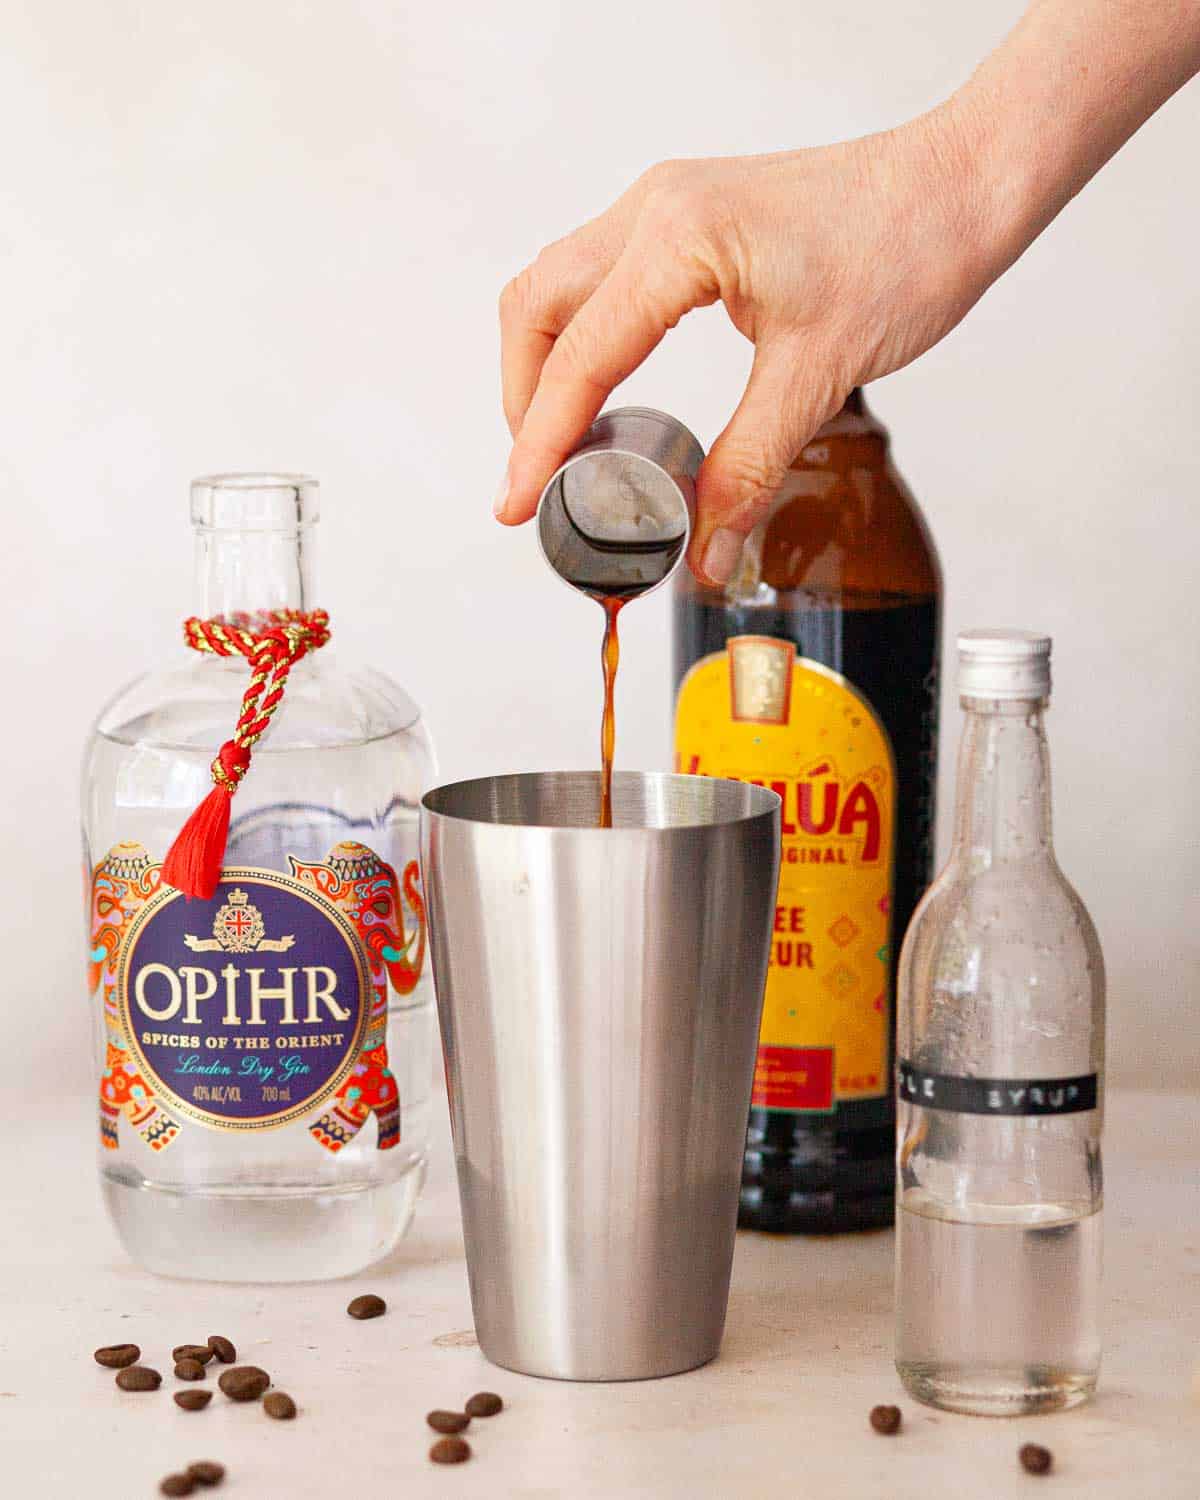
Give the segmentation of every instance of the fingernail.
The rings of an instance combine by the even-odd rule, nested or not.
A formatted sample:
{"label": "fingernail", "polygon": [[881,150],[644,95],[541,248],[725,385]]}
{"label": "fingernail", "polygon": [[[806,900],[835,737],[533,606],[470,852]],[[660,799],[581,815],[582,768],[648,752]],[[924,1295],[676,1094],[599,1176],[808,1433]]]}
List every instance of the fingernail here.
{"label": "fingernail", "polygon": [[718,584],[725,584],[731,578],[740,560],[744,538],[737,532],[728,528],[719,528],[713,532],[704,553],[701,566],[707,577]]}
{"label": "fingernail", "polygon": [[511,488],[510,473],[506,470],[502,483],[493,502],[493,513],[495,517],[502,518],[506,508]]}

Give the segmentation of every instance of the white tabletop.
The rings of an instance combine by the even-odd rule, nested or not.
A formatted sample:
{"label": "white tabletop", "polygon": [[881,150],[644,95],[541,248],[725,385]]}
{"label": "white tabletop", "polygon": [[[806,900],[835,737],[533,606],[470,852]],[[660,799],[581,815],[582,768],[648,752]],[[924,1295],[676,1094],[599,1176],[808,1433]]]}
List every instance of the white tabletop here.
{"label": "white tabletop", "polygon": [[[488,1365],[474,1344],[444,1106],[430,1180],[409,1236],[388,1262],[348,1282],[293,1288],[211,1285],[156,1279],[127,1262],[103,1216],[95,1182],[87,1101],[59,1113],[10,1106],[5,1211],[0,1230],[0,1496],[129,1500],[157,1495],[158,1479],[196,1458],[215,1458],[229,1469],[222,1496],[335,1500],[382,1496],[540,1500],[827,1497],[935,1500],[1038,1495],[1196,1500],[1200,1495],[1200,1406],[1192,1381],[1200,1355],[1200,1107],[1191,1097],[1124,1093],[1110,1097],[1106,1146],[1106,1349],[1100,1394],[1087,1408],[1052,1416],[992,1421],[933,1412],[906,1398],[891,1365],[891,1234],[814,1239],[739,1234],[725,1344],[718,1360],[699,1372],[655,1382],[590,1387],[518,1377]],[[203,1413],[185,1414],[171,1402],[168,1345],[218,1332],[235,1339],[241,1360],[263,1365],[301,1407],[290,1425],[217,1397]],[[472,1461],[452,1469],[428,1462],[427,1409],[457,1405],[478,1388],[498,1391],[508,1404],[501,1417],[471,1424]],[[94,1346],[133,1341],[167,1378],[157,1394],[122,1395],[92,1358]],[[1016,1449],[1030,1439],[1053,1448],[1057,1470],[1044,1481],[1020,1472]],[[870,1432],[866,1413],[879,1401],[903,1406],[903,1434],[891,1440]],[[388,1316],[359,1324],[344,1314],[350,1296],[375,1290],[389,1301]]]}

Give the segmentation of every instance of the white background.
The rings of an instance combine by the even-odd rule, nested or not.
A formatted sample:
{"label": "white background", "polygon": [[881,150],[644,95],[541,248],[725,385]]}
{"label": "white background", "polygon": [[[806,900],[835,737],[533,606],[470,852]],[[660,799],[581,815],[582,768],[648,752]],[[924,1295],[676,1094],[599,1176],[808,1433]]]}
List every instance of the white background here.
{"label": "white background", "polygon": [[[891,125],[944,97],[1017,17],[1018,3],[913,0],[830,5],[781,0],[656,0],[600,6],[531,0],[434,6],[372,0],[10,4],[0,59],[0,391],[2,402],[4,735],[0,737],[10,1067],[62,1067],[84,1089],[88,1071],[80,936],[76,766],[90,718],[123,680],[172,651],[191,601],[187,482],[197,472],[243,468],[307,469],[324,482],[320,601],[330,609],[343,655],[366,656],[401,678],[428,711],[446,775],[594,764],[598,705],[598,611],[569,597],[537,558],[531,532],[503,532],[489,516],[508,450],[497,395],[496,294],[538,247],[602,208],[654,159],[810,145]],[[1111,976],[1110,1074],[1122,1082],[1192,1084],[1196,1067],[1197,881],[1196,687],[1200,328],[1196,262],[1200,87],[1167,106],[940,348],[871,392],[938,539],[947,578],[947,629],[1008,623],[1054,634],[1057,689],[1052,723],[1059,853],[1098,921]],[[733,407],[749,355],[718,309],[689,319],[621,395],[676,412],[708,444]],[[661,595],[625,615],[618,763],[665,766],[669,755],[668,599]],[[948,831],[958,709],[948,694],[944,719],[942,845]]]}

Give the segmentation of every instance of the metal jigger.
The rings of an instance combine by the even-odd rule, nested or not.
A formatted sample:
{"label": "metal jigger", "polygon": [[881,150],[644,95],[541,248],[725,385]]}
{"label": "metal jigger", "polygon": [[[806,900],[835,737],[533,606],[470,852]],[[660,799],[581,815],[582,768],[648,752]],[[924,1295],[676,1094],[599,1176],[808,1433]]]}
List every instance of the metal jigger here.
{"label": "metal jigger", "polygon": [[421,813],[422,858],[474,1317],[481,1348],[490,1361],[523,1373],[580,1381],[659,1377],[698,1366],[716,1355],[724,1327],[746,1130],[779,866],[779,798],[750,783],[652,773],[616,774],[613,828],[595,827],[596,774],[552,773],[487,778],[443,787],[425,795]]}
{"label": "metal jigger", "polygon": [[580,444],[547,483],[539,502],[535,527],[541,548],[551,568],[571,586],[597,598],[627,599],[639,596],[664,583],[683,557],[691,534],[696,477],[705,453],[688,429],[667,414],[648,408],[629,407],[606,412],[595,421]]}

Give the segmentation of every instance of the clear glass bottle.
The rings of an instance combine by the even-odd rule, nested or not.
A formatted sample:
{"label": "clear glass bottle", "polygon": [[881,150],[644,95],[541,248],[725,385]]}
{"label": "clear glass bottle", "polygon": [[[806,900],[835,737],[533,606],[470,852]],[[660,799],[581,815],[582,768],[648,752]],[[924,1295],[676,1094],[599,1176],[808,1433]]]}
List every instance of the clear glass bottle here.
{"label": "clear glass bottle", "polygon": [[920,904],[903,945],[899,974],[897,1368],[910,1394],[937,1407],[982,1414],[1017,1414],[1076,1405],[1094,1391],[1100,1359],[1101,1169],[1105,981],[1100,945],[1085,907],[1059,868],[1052,848],[1049,765],[1043,718],[1050,686],[1048,638],[999,630],[959,636],[960,692],[966,719],[959,761],[955,839],[950,861]]}
{"label": "clear glass bottle", "polygon": [[[408,1228],[424,1178],[431,1103],[433,1011],[417,857],[419,800],[435,771],[431,741],[413,701],[377,671],[343,669],[327,646],[295,663],[279,706],[234,800],[221,884],[211,901],[188,900],[159,881],[160,863],[188,815],[212,788],[210,762],[238,719],[251,670],[244,658],[181,651],[178,664],[134,681],[102,712],[85,750],[82,795],[89,929],[89,988],[99,1079],[99,1163],[104,1199],[121,1240],[137,1262],[163,1274],[219,1280],[296,1281],[348,1275],[382,1257]],[[313,608],[313,529],[318,518],[318,483],[301,475],[211,476],[192,485],[197,616],[253,624],[271,611]]]}

